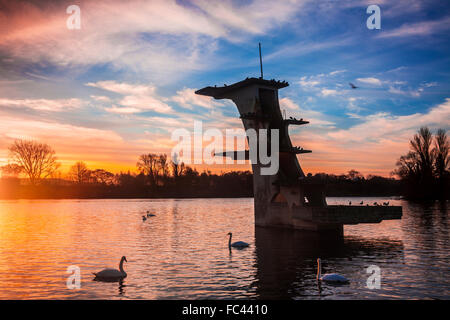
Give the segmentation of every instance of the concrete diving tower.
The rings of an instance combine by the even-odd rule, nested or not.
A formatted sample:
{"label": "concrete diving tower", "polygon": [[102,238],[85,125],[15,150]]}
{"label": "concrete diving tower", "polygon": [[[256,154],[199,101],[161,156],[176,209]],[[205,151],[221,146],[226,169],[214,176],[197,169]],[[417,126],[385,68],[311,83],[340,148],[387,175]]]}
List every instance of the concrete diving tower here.
{"label": "concrete diving tower", "polygon": [[[196,94],[214,97],[216,99],[230,99],[236,104],[245,129],[256,129],[279,130],[279,171],[273,175],[260,175],[262,165],[259,161],[252,163],[254,190],[254,203],[255,225],[260,226],[276,226],[315,231],[329,231],[343,234],[343,224],[378,223],[387,219],[400,219],[402,215],[402,206],[359,206],[327,205],[323,185],[312,184],[308,182],[298,161],[297,154],[310,153],[312,151],[292,146],[288,131],[288,125],[303,125],[310,122],[300,119],[283,119],[279,106],[278,95],[278,89],[287,87],[288,83],[283,81],[267,80],[260,78],[249,78],[231,85],[220,87],[206,87],[196,91]],[[248,160],[249,151],[234,151],[234,155],[243,152]],[[270,144],[270,133],[268,139]]]}

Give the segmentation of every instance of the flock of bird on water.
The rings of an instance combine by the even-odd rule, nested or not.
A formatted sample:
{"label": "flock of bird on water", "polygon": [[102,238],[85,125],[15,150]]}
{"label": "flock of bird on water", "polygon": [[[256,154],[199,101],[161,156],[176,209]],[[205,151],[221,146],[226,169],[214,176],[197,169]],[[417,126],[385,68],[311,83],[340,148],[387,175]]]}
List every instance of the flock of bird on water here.
{"label": "flock of bird on water", "polygon": [[[389,200],[388,202],[384,202],[381,204],[380,204],[376,202],[373,203],[374,206],[389,206]],[[364,203],[362,200],[359,204],[359,205],[363,205]],[[350,201],[347,203],[350,205],[352,205],[352,202]],[[366,204],[366,206],[369,206],[369,204]]]}
{"label": "flock of bird on water", "polygon": [[[93,273],[95,277],[94,280],[98,281],[109,282],[113,282],[120,281],[127,277],[127,274],[123,268],[123,263],[127,261],[126,257],[122,255],[119,265],[119,270],[115,269],[109,268],[104,269],[97,273]],[[336,273],[324,274],[322,276],[322,269],[321,260],[319,257],[317,260],[317,281],[321,282],[332,283],[339,283],[343,284],[350,283],[348,279],[341,275]],[[232,234],[230,231],[227,235],[229,236],[228,245],[230,251],[233,248],[239,249],[243,249],[249,247],[250,245],[244,241],[240,241],[232,242]],[[149,218],[157,215],[150,213],[148,210],[145,215],[142,216],[142,220],[145,221]],[[383,205],[389,205],[389,202],[384,202]],[[378,205],[376,202],[373,204]],[[361,201],[361,205],[364,203]],[[351,206],[351,201],[349,203]]]}

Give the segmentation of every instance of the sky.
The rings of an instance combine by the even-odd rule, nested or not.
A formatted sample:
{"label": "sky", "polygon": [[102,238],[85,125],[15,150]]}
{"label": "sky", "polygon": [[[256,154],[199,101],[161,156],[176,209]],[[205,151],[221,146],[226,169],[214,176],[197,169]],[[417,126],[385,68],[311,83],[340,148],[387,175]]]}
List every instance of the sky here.
{"label": "sky", "polygon": [[[214,1],[139,1],[0,1],[0,165],[8,163],[8,146],[16,139],[32,139],[47,143],[55,149],[64,172],[77,161],[84,161],[91,169],[104,168],[113,172],[134,170],[139,155],[145,153],[170,153],[176,142],[170,139],[172,132],[180,127],[193,131],[194,121],[202,121],[204,128],[232,129],[242,127],[237,109],[232,102],[195,95],[193,91],[207,86],[228,84],[259,75],[258,41],[262,43],[264,78],[289,81],[290,86],[279,91],[280,107],[287,115],[308,120],[311,124],[290,129],[292,143],[313,151],[298,158],[305,173],[322,172],[340,174],[355,169],[362,173],[389,176],[400,156],[408,152],[408,141],[421,126],[427,126],[432,130],[450,128],[450,7],[445,1],[387,0],[313,1],[302,0]],[[368,29],[366,8],[374,3],[381,8],[381,29]],[[65,11],[71,5],[78,5],[81,13],[80,29],[67,29],[67,20],[71,15]],[[197,165],[199,170],[223,171],[249,169],[249,165]],[[359,87],[353,90],[349,82]]]}

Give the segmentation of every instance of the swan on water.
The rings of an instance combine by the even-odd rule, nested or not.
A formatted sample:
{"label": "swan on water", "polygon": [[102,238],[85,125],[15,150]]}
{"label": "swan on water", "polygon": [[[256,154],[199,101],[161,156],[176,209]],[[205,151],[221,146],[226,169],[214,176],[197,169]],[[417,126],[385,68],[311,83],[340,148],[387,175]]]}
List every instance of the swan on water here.
{"label": "swan on water", "polygon": [[322,271],[321,264],[321,260],[319,257],[317,260],[317,280],[320,281],[326,282],[341,283],[348,283],[349,281],[348,279],[341,275],[334,273],[330,274],[326,274],[322,275],[321,273]]}
{"label": "swan on water", "polygon": [[230,249],[232,248],[230,247],[239,248],[244,248],[249,246],[249,244],[245,242],[241,241],[236,241],[238,242],[231,243],[232,235],[232,233],[230,232],[228,233],[229,237],[229,244],[228,244]]}
{"label": "swan on water", "polygon": [[154,214],[153,214],[148,211],[147,210],[146,215],[148,217],[152,217],[156,215]]}
{"label": "swan on water", "polygon": [[122,257],[119,264],[119,270],[115,269],[110,269],[108,268],[101,271],[97,273],[93,273],[95,276],[94,280],[101,281],[118,281],[123,279],[128,276],[127,275],[123,268],[123,261],[127,262],[126,256],[122,256]]}

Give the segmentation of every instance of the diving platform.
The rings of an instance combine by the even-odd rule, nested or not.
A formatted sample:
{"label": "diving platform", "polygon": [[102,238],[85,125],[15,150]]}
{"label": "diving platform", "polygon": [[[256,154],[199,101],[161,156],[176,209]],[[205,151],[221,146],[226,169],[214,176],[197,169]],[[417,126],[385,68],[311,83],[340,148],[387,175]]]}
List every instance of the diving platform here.
{"label": "diving platform", "polygon": [[309,124],[309,121],[305,121],[302,119],[298,120],[294,118],[292,119],[284,119],[284,123],[287,125],[302,125]]}
{"label": "diving platform", "polygon": [[285,152],[297,154],[312,153],[312,150],[308,150],[298,147],[290,147],[292,148],[281,150],[279,151],[281,152]]}
{"label": "diving platform", "polygon": [[249,150],[244,150],[246,151],[229,151],[214,153],[214,156],[217,156],[228,157],[234,160],[250,160],[249,154]]}
{"label": "diving platform", "polygon": [[[256,226],[290,228],[320,232],[331,232],[343,234],[343,225],[349,225],[363,223],[378,223],[384,220],[401,219],[402,215],[402,206],[361,206],[327,205],[324,185],[314,184],[308,182],[298,160],[297,155],[310,153],[313,151],[293,146],[290,139],[288,129],[289,125],[306,125],[309,121],[294,118],[284,119],[280,109],[277,91],[290,85],[285,81],[268,80],[261,78],[248,78],[230,85],[218,86],[210,86],[197,90],[196,94],[208,96],[218,99],[230,99],[237,106],[244,128],[258,131],[263,129],[268,131],[278,130],[279,160],[279,169],[274,175],[261,175],[261,170],[266,166],[258,161],[252,162],[254,194],[254,208],[255,222]],[[220,152],[215,155],[228,156],[237,159],[248,159],[249,150]],[[269,133],[268,144],[272,143]]]}

